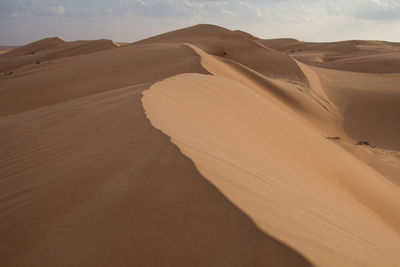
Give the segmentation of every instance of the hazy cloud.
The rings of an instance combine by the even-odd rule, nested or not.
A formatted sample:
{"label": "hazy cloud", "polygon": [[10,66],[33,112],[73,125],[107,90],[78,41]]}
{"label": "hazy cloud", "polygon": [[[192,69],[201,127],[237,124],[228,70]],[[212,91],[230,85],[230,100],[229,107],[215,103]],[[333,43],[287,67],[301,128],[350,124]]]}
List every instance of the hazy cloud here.
{"label": "hazy cloud", "polygon": [[86,16],[125,15],[134,14],[138,16],[159,17],[175,17],[179,16],[186,17],[191,16],[194,14],[204,16],[205,18],[215,16],[222,12],[228,14],[237,14],[244,17],[254,15],[261,17],[265,11],[274,11],[276,15],[275,19],[283,18],[291,16],[298,17],[300,11],[307,14],[318,12],[324,15],[331,16],[339,15],[367,20],[400,20],[400,0],[341,0],[337,1],[319,0],[275,0],[259,1],[255,0],[245,1],[227,0],[223,1],[211,0],[154,0],[150,1],[142,0],[62,0],[57,1],[51,0],[1,0],[0,5],[0,11],[2,16],[15,14],[26,15],[53,15]]}
{"label": "hazy cloud", "polygon": [[[134,39],[144,37],[147,28],[148,35],[177,27],[183,27],[198,23],[211,23],[230,28],[238,28],[249,31],[256,35],[293,36],[303,39],[325,40],[332,38],[347,38],[353,31],[361,36],[374,34],[375,38],[383,38],[394,40],[400,37],[400,7],[400,0],[340,0],[336,1],[324,0],[189,0],[155,0],[151,1],[143,0],[0,0],[0,34],[4,36],[11,35],[12,29],[6,29],[4,25],[12,25],[16,29],[19,24],[25,23],[34,29],[35,21],[55,20],[50,17],[56,18],[63,24],[60,28],[60,34],[71,31],[67,26],[77,23],[90,28],[89,35],[97,25],[107,23],[120,26],[118,30],[104,32],[104,37],[117,38],[116,32],[131,29],[130,23],[136,22],[144,23],[140,30],[141,34],[130,33],[129,38]],[[51,27],[45,24],[43,32]],[[73,39],[83,38],[83,36],[77,36]],[[107,29],[106,25],[102,25],[102,29]]]}

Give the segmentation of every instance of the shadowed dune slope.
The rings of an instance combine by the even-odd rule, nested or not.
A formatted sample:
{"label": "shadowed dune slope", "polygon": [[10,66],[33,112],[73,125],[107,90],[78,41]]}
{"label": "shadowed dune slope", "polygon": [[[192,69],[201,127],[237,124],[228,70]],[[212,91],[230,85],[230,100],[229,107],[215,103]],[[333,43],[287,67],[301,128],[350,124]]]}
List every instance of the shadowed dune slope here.
{"label": "shadowed dune slope", "polygon": [[199,174],[192,162],[182,154],[169,138],[151,126],[144,113],[140,93],[154,82],[184,72],[208,73],[199,65],[200,57],[185,45],[148,45],[129,47],[54,61],[44,66],[23,71],[2,81],[0,93],[2,115],[9,114],[0,118],[0,225],[0,266],[140,266],[311,266],[305,258],[260,230],[251,220]]}
{"label": "shadowed dune slope", "polygon": [[252,69],[268,77],[302,83],[306,83],[306,79],[297,65],[291,58],[284,54],[263,46],[255,42],[256,38],[239,31],[232,31],[217,26],[201,24],[191,27],[167,33],[140,41],[134,44],[165,43],[189,43],[194,45],[206,52],[210,54],[231,59]]}

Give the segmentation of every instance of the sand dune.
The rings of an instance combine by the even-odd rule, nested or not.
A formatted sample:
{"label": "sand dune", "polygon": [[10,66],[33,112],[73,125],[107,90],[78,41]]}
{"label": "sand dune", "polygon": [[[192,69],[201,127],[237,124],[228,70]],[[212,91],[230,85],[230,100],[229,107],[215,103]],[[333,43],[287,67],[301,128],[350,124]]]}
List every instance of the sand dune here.
{"label": "sand dune", "polygon": [[7,52],[8,52],[15,49],[19,47],[20,46],[0,46],[0,50]]}
{"label": "sand dune", "polygon": [[146,118],[141,105],[141,91],[149,87],[149,83],[78,99],[6,117],[0,120],[2,157],[1,180],[1,244],[2,266],[57,266],[61,263],[67,266],[163,266],[194,266],[309,266],[305,260],[285,246],[264,234],[245,216],[200,176],[190,160],[184,157],[168,138],[153,128]]}
{"label": "sand dune", "polygon": [[30,64],[39,64],[48,63],[48,61],[60,58],[92,53],[113,48],[119,47],[119,45],[110,40],[79,41],[70,42],[66,42],[58,38],[47,38],[13,50],[3,56],[3,58],[0,57],[0,72],[14,70]]}
{"label": "sand dune", "polygon": [[[156,81],[184,72],[208,73],[200,66],[200,58],[187,46],[180,44],[167,45],[146,45],[110,50],[94,54],[56,60],[37,69],[29,69],[8,77],[2,84],[2,116],[0,122],[2,151],[0,180],[2,191],[0,205],[2,246],[0,246],[2,266],[58,266],[62,257],[64,265],[79,266],[141,265],[146,266],[172,265],[177,266],[266,266],[311,266],[303,257],[258,229],[250,219],[238,209],[200,175],[191,161],[181,154],[169,139],[151,126],[143,111],[140,92]],[[75,79],[79,75],[84,75],[82,79]],[[14,99],[24,99],[20,103]]]}
{"label": "sand dune", "polygon": [[24,55],[33,54],[53,47],[58,46],[57,45],[65,43],[65,41],[58,37],[50,37],[52,38],[47,38],[37,41],[28,44],[13,50],[9,53],[8,53],[7,57],[24,56]]}
{"label": "sand dune", "polygon": [[[279,109],[273,102],[261,98],[251,90],[231,80],[188,74],[169,79],[156,85],[146,92],[143,100],[146,111],[153,125],[172,137],[172,141],[180,147],[184,154],[189,156],[195,163],[201,173],[211,181],[240,208],[250,215],[261,228],[301,252],[315,264],[321,266],[396,266],[400,258],[398,231],[400,230],[400,216],[398,212],[400,200],[400,189],[351,156],[321,135]],[[368,240],[375,240],[371,244]]]}
{"label": "sand dune", "polygon": [[[310,77],[306,84],[299,84],[292,81],[290,82],[269,78],[249,68],[234,61],[207,54],[202,50],[195,46],[188,44],[195,52],[201,56],[201,64],[207,71],[214,75],[223,77],[240,82],[261,95],[268,97],[278,105],[293,113],[299,114],[304,118],[316,125],[325,130],[332,130],[332,126],[336,127],[331,123],[337,120],[336,107],[329,102],[324,90],[319,86],[315,85],[317,77]],[[306,71],[305,66],[298,64],[300,69],[302,69],[305,76],[311,76],[310,71]]]}
{"label": "sand dune", "polygon": [[400,79],[400,74],[396,74],[390,75],[357,73],[319,68],[313,68],[318,74],[324,89],[329,98],[338,108],[342,114],[344,128],[354,140],[364,140],[368,141],[373,145],[379,148],[400,151],[400,124],[394,123],[400,112],[400,107],[398,104],[400,100],[400,93],[399,89]]}
{"label": "sand dune", "polygon": [[337,42],[325,43],[315,43],[303,42],[293,39],[274,39],[270,40],[257,40],[256,42],[266,46],[290,55],[303,62],[317,66],[326,68],[356,72],[371,73],[400,73],[399,49],[400,45],[398,43],[394,43],[379,41],[366,41],[358,40]]}
{"label": "sand dune", "polygon": [[252,69],[268,77],[282,79],[295,82],[304,83],[305,79],[304,75],[299,69],[296,63],[288,56],[261,45],[253,41],[249,36],[237,31],[232,31],[219,27],[211,25],[198,25],[196,26],[164,34],[140,41],[135,44],[166,43],[190,43],[210,54],[231,59]]}
{"label": "sand dune", "polygon": [[242,31],[234,31],[211,25],[197,25],[130,44],[104,40],[65,42],[58,38],[48,38],[13,50],[0,56],[0,198],[0,266],[362,266],[398,266],[400,259],[400,132],[398,120],[400,103],[399,44],[380,41],[349,41],[326,43],[312,43],[289,39],[264,40]]}
{"label": "sand dune", "polygon": [[[169,77],[174,74],[187,71],[191,72],[193,67],[197,66],[198,58],[190,49],[183,45],[151,45],[113,49],[92,54],[66,58],[52,61],[47,64],[36,64],[13,74],[2,78],[2,87],[0,101],[0,115],[12,114],[89,95],[133,84],[155,81]],[[196,68],[196,72],[202,72]],[[18,98],[18,102],[12,100]]]}
{"label": "sand dune", "polygon": [[7,53],[19,47],[15,46],[0,46],[0,55],[3,54]]}

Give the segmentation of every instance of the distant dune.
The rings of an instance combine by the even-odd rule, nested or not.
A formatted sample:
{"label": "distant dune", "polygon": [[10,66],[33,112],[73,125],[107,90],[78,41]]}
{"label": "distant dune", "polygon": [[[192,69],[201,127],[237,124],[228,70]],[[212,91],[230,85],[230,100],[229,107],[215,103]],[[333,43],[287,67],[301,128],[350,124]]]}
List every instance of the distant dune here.
{"label": "distant dune", "polygon": [[4,54],[9,52],[19,47],[17,46],[0,46],[0,54]]}
{"label": "distant dune", "polygon": [[137,42],[136,44],[165,43],[189,43],[194,45],[206,52],[213,55],[223,57],[244,65],[268,77],[277,78],[285,80],[300,82],[305,83],[305,77],[298,67],[294,60],[287,55],[268,48],[261,45],[249,38],[250,35],[237,31],[232,31],[219,27],[211,25],[198,25],[190,28],[175,31],[157,36]]}
{"label": "distant dune", "polygon": [[14,49],[0,55],[0,205],[0,266],[387,266],[398,266],[400,259],[400,126],[398,122],[400,111],[400,43],[356,40],[326,43],[310,43],[288,38],[264,40],[242,31],[231,31],[217,26],[202,24],[152,37],[132,44],[118,43],[108,40],[66,42],[59,38],[48,38]]}
{"label": "distant dune", "polygon": [[118,44],[110,40],[79,41],[70,42],[66,42],[56,36],[55,38],[47,38],[15,49],[3,55],[0,59],[0,71],[13,70],[31,64],[37,64],[46,63],[51,60],[67,57],[75,56],[92,53],[113,48],[119,47]]}
{"label": "distant dune", "polygon": [[327,68],[347,71],[369,73],[400,73],[400,44],[378,41],[365,41],[359,40],[325,43],[316,43],[302,42],[292,39],[274,39],[272,40],[260,40],[256,42],[272,48],[276,50],[284,52],[293,56],[293,57],[312,65]]}

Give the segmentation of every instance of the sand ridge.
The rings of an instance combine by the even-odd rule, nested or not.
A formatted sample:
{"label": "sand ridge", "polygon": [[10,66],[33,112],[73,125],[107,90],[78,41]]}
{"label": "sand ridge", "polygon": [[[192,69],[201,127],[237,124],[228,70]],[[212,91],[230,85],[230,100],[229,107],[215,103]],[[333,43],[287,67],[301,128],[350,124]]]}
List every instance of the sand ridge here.
{"label": "sand ridge", "polygon": [[[281,111],[270,102],[264,103],[252,91],[236,82],[222,78],[193,74],[184,74],[159,83],[144,93],[143,101],[147,114],[154,126],[171,136],[173,142],[179,146],[183,153],[192,159],[201,173],[213,183],[230,199],[253,219],[259,227],[302,253],[318,266],[377,266],[381,264],[387,266],[395,266],[399,259],[399,219],[397,211],[399,207],[392,203],[399,203],[399,189],[375,172],[317,133],[311,130]],[[366,240],[375,240],[373,245]]]}
{"label": "sand ridge", "polygon": [[268,77],[281,79],[299,83],[305,83],[305,77],[297,65],[288,55],[258,44],[254,39],[255,37],[251,38],[241,32],[233,31],[212,25],[201,24],[191,27],[163,34],[134,43],[135,44],[143,44],[160,43],[164,44],[173,43],[189,43],[198,47],[207,53],[216,56],[225,57],[252,69]]}
{"label": "sand ridge", "polygon": [[326,43],[311,43],[290,39],[264,40],[242,31],[233,31],[216,26],[203,24],[167,33],[130,44],[103,40],[66,42],[58,38],[47,38],[0,55],[0,159],[0,266],[7,266],[196,266],[397,266],[400,261],[400,144],[398,123],[399,103],[398,44],[380,41],[350,41]]}
{"label": "sand ridge", "polygon": [[151,44],[131,46],[53,60],[47,64],[25,67],[1,80],[0,155],[0,237],[1,266],[114,266],[312,266],[304,257],[259,229],[250,218],[223,196],[216,188],[200,175],[190,159],[184,156],[168,137],[152,127],[145,115],[141,101],[141,92],[155,82],[184,72],[209,73],[200,66],[200,58],[193,50],[182,44],[160,45]]}
{"label": "sand ridge", "polygon": [[[345,150],[337,145],[338,141],[331,141],[326,134],[334,132],[340,136],[338,140],[347,144],[354,141],[354,136],[348,135],[348,129],[343,129],[344,120],[341,106],[327,88],[327,78],[311,66],[299,61],[297,63],[307,79],[308,94],[302,96],[302,101],[307,98],[307,107],[313,102],[327,105],[329,125],[325,125],[309,118],[299,111],[300,105],[295,105],[293,90],[289,91],[287,82],[260,76],[255,72],[221,57],[210,55],[196,46],[189,44],[202,58],[202,66],[215,76],[191,74],[179,75],[158,83],[144,93],[143,101],[146,113],[154,126],[170,136],[183,152],[193,160],[200,172],[255,221],[260,228],[299,251],[318,266],[395,266],[399,260],[397,249],[399,245],[400,215],[397,211],[400,205],[399,188],[388,179],[355,157],[356,153],[350,149]],[[393,115],[386,120],[393,121]],[[260,90],[268,93],[260,94]]]}

